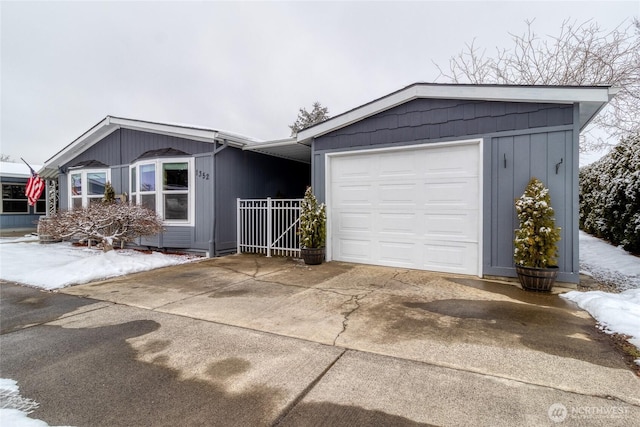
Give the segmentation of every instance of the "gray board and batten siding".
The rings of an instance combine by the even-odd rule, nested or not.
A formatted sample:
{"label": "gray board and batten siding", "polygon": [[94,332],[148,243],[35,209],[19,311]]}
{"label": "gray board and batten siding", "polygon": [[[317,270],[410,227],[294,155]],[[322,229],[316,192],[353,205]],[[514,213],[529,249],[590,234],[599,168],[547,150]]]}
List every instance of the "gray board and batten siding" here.
{"label": "gray board and batten siding", "polygon": [[422,98],[412,100],[316,138],[312,142],[312,184],[319,199],[325,202],[325,155],[331,153],[482,138],[483,188],[483,223],[482,274],[494,276],[516,276],[513,261],[513,239],[517,221],[513,200],[521,195],[531,175],[540,178],[550,190],[552,205],[555,209],[557,226],[562,227],[562,239],[559,244],[559,281],[579,282],[577,242],[578,202],[577,186],[578,164],[579,108],[577,104],[566,104],[435,99]]}
{"label": "gray board and batten siding", "polygon": [[66,206],[68,199],[68,168],[84,161],[95,160],[110,166],[112,184],[116,193],[129,193],[129,166],[144,153],[154,150],[173,148],[187,153],[194,158],[195,178],[194,186],[195,208],[193,226],[167,226],[164,232],[152,237],[140,239],[139,245],[171,249],[192,249],[206,251],[212,249],[215,255],[232,252],[236,249],[236,198],[302,197],[310,179],[310,165],[303,163],[243,150],[218,143],[204,142],[149,132],[121,128],[116,130],[73,159],[62,166],[62,172],[59,176],[60,201]]}

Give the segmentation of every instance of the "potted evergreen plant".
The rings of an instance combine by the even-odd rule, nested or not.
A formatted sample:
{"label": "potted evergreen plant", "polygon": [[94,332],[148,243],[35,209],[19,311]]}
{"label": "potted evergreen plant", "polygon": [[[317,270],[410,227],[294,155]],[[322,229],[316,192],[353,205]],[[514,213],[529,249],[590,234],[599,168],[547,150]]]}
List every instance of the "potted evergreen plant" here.
{"label": "potted evergreen plant", "polygon": [[325,257],[326,223],[325,204],[319,204],[315,196],[312,191],[311,187],[307,187],[304,198],[301,203],[300,222],[298,233],[300,237],[301,255],[305,263],[309,265],[315,265],[320,264],[324,261]]}
{"label": "potted evergreen plant", "polygon": [[549,191],[539,179],[533,177],[529,182],[523,195],[514,202],[519,222],[519,228],[515,230],[514,251],[514,260],[519,281],[524,289],[538,291],[550,291],[557,276],[558,268],[556,263],[558,255],[557,243],[560,239],[560,228],[555,227],[554,211],[551,205]]}

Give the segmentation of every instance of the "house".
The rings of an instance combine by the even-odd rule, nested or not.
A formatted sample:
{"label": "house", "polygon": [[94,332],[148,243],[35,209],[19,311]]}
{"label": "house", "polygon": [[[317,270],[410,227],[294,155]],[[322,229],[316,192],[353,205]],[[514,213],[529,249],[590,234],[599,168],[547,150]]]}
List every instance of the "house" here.
{"label": "house", "polygon": [[42,173],[59,183],[61,208],[85,205],[94,197],[100,197],[104,182],[111,180],[117,192],[128,193],[131,202],[147,205],[164,215],[167,231],[161,235],[141,242],[150,246],[206,249],[211,240],[211,253],[224,253],[234,249],[236,220],[233,200],[237,197],[300,196],[309,180],[317,197],[327,205],[327,260],[334,260],[483,276],[516,276],[513,261],[513,239],[517,221],[514,205],[532,175],[542,180],[549,189],[558,227],[562,227],[558,281],[579,282],[578,245],[578,145],[581,132],[617,92],[611,87],[475,85],[416,83],[299,132],[295,137],[274,141],[260,141],[211,129],[108,117],[46,162]]}
{"label": "house", "polygon": [[102,199],[107,181],[112,184],[116,193],[131,203],[137,203],[150,208],[163,218],[166,230],[159,235],[138,240],[140,245],[161,248],[188,249],[217,255],[232,252],[236,247],[236,231],[235,222],[237,198],[301,197],[310,181],[309,146],[305,156],[267,155],[249,150],[259,141],[240,135],[210,128],[154,122],[107,116],[48,160],[40,171],[48,186],[56,186],[59,194],[59,207],[64,210],[87,205],[93,201]]}
{"label": "house", "polygon": [[[515,276],[513,257],[514,231],[518,225],[513,201],[523,193],[529,178],[536,175],[549,188],[557,225],[563,228],[559,245],[559,281],[579,282],[578,245],[578,154],[579,134],[616,93],[608,86],[588,87],[474,85],[416,83],[301,131],[287,148],[312,147],[312,186],[317,197],[327,204],[327,260],[335,260],[484,276]],[[274,154],[287,145],[281,145],[264,149]]]}
{"label": "house", "polygon": [[[21,163],[0,162],[0,169],[1,202],[0,209],[0,227],[2,230],[15,229],[35,229],[37,220],[46,213],[46,191],[42,193],[35,206],[29,206],[25,192],[26,183],[31,174],[28,166]],[[32,166],[37,170],[41,166]]]}

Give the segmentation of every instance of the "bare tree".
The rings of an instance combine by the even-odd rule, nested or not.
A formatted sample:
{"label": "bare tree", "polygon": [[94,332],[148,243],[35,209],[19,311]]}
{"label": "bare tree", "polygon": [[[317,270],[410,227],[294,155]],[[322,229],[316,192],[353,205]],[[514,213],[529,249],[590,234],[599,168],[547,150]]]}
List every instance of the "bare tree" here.
{"label": "bare tree", "polygon": [[[549,85],[611,85],[621,90],[604,111],[594,119],[594,125],[604,130],[614,139],[640,132],[640,43],[640,21],[635,19],[631,24],[627,20],[611,31],[603,30],[593,19],[582,23],[564,21],[557,36],[540,37],[533,29],[533,21],[526,21],[527,31],[522,35],[510,34],[514,45],[507,49],[497,48],[495,56],[488,56],[486,50],[476,46],[475,39],[456,55],[450,58],[447,70],[435,63],[440,73],[440,77],[456,83],[469,83]],[[609,145],[601,139],[582,138],[581,151],[591,151]]]}
{"label": "bare tree", "polygon": [[300,108],[297,119],[293,124],[288,126],[291,130],[291,136],[295,136],[299,131],[313,125],[324,121],[330,118],[328,108],[321,105],[320,102],[317,101],[312,104],[313,109],[310,113],[304,108]]}
{"label": "bare tree", "polygon": [[12,162],[11,156],[9,155],[0,153],[0,162]]}

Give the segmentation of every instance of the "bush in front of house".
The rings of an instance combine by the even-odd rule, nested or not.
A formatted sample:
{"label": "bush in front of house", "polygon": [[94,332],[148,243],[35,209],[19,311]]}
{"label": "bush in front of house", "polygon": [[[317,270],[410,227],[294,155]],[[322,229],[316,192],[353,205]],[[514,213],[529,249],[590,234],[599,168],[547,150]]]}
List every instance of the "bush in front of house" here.
{"label": "bush in front of house", "polygon": [[326,234],[326,208],[324,203],[319,204],[313,192],[311,187],[307,187],[305,194],[300,206],[300,224],[298,232],[300,239],[300,244],[302,248],[322,248],[325,246]]}
{"label": "bush in front of house", "polygon": [[98,242],[105,252],[113,249],[114,244],[122,244],[132,241],[138,237],[154,235],[160,233],[163,229],[162,219],[157,216],[153,211],[138,205],[132,205],[125,203],[115,203],[95,202],[86,207],[65,211],[60,211],[43,221],[40,231],[43,235],[47,235],[58,240],[65,240],[78,239],[81,243],[88,242]]}
{"label": "bush in front of house", "polygon": [[515,230],[514,249],[514,260],[517,265],[533,268],[546,268],[557,265],[557,243],[560,239],[560,228],[555,226],[554,210],[551,205],[549,191],[539,179],[532,177],[527,186],[523,195],[514,202],[519,222],[519,228]]}
{"label": "bush in front of house", "polygon": [[613,148],[611,152],[598,161],[580,169],[579,175],[580,193],[580,213],[579,224],[581,229],[595,236],[606,240],[615,245],[621,245],[625,250],[640,255],[640,133],[621,139],[619,144]]}

